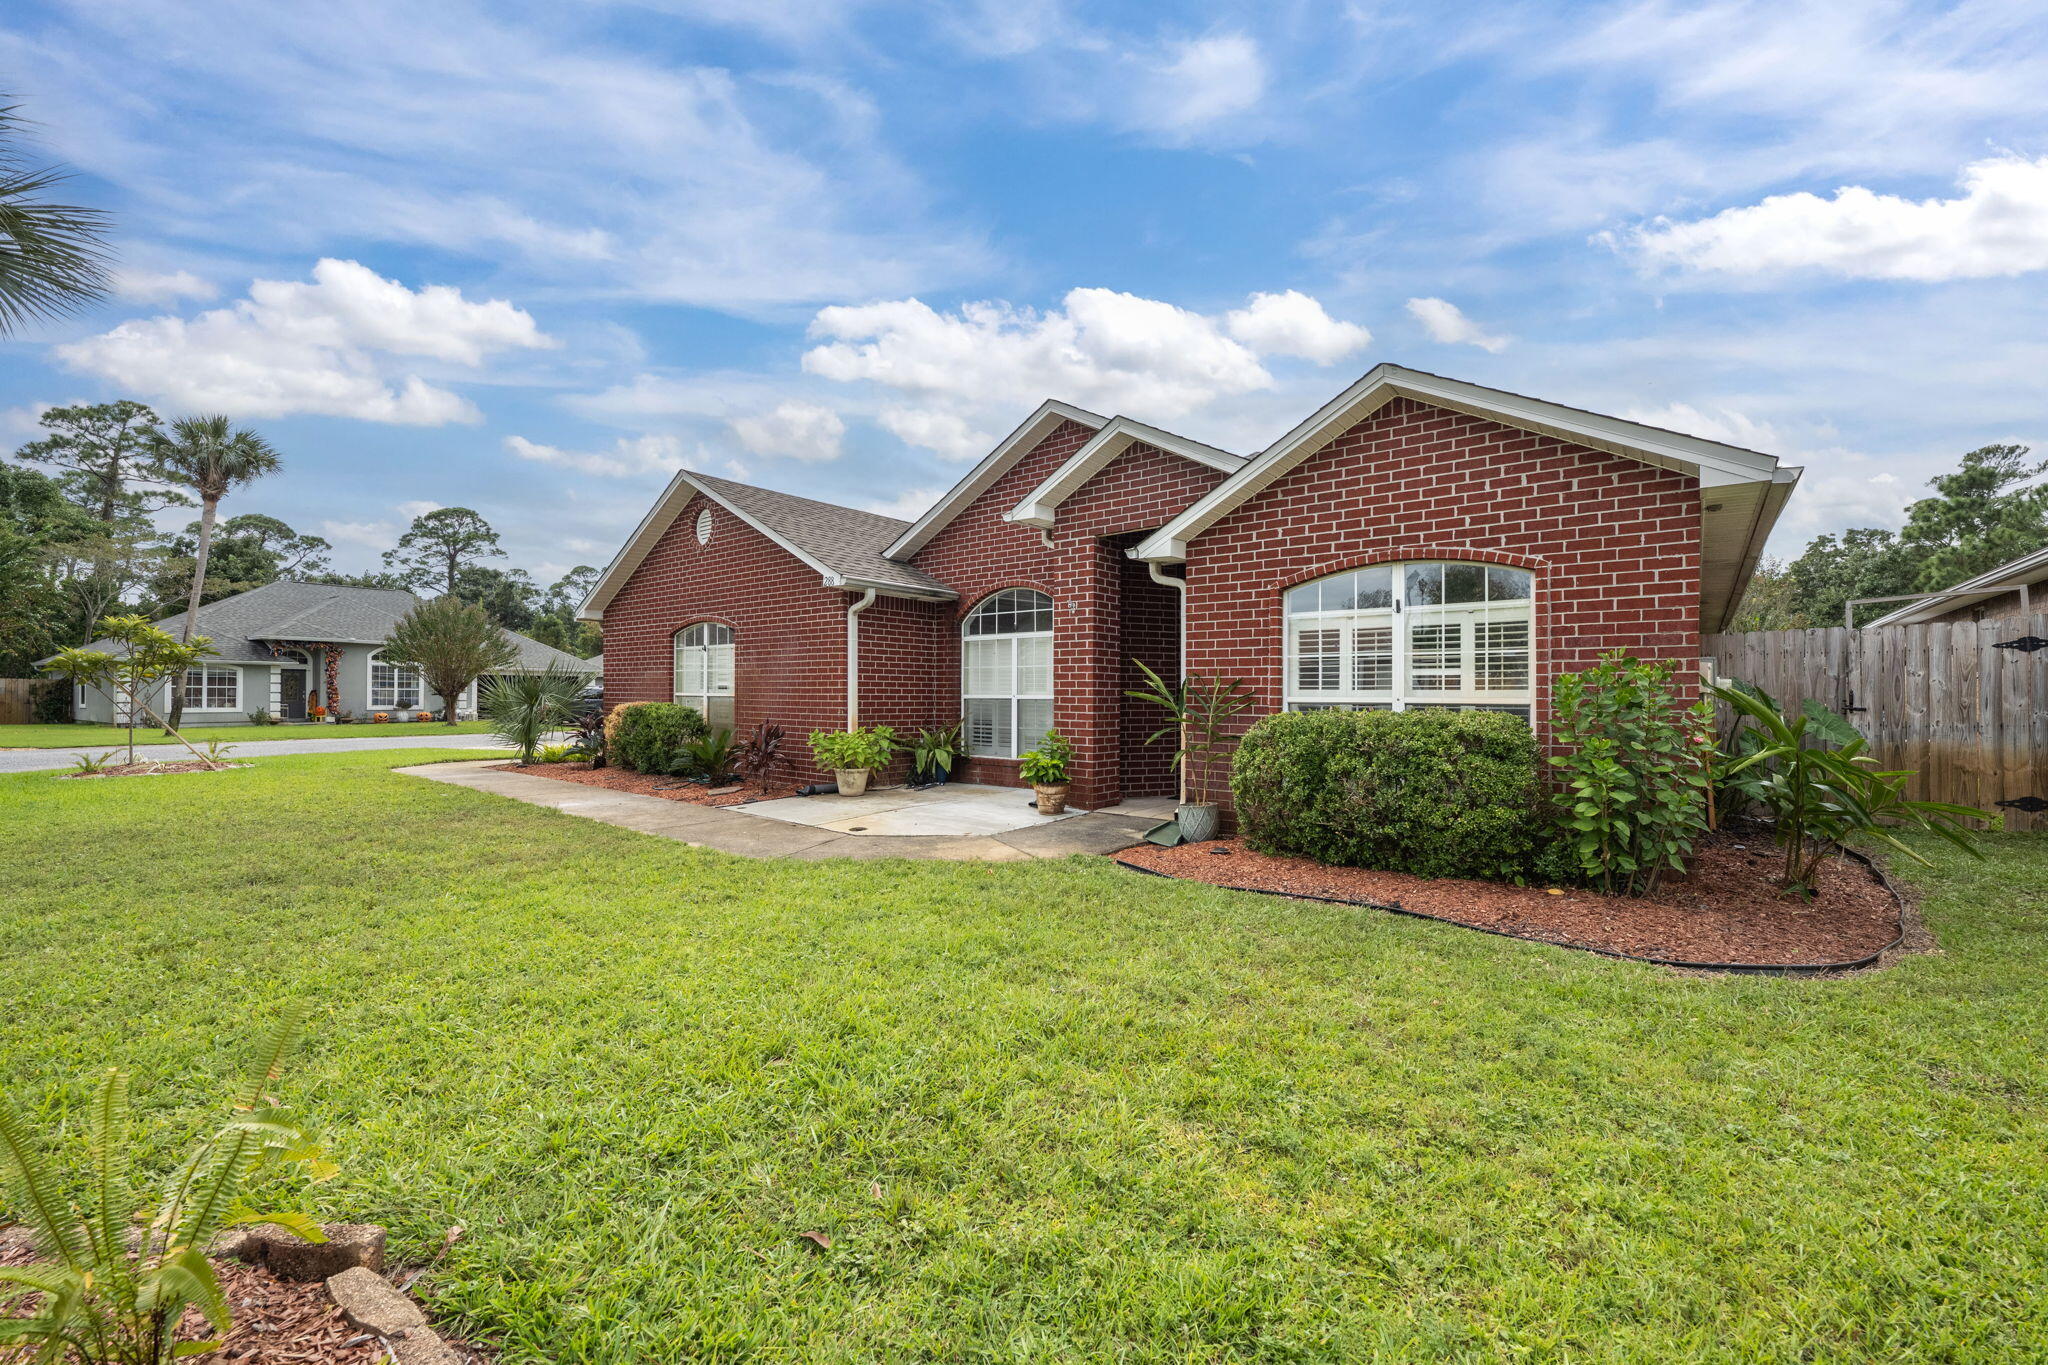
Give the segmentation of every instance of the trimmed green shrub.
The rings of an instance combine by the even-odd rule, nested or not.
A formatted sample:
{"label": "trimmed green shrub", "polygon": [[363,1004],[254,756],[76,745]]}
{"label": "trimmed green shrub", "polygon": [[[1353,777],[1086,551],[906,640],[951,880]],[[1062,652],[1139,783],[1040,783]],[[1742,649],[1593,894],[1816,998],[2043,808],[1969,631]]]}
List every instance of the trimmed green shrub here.
{"label": "trimmed green shrub", "polygon": [[1546,840],[1538,809],[1537,753],[1533,734],[1524,719],[1504,713],[1419,710],[1403,712],[1326,710],[1272,715],[1258,722],[1240,741],[1233,761],[1232,786],[1238,820],[1248,844],[1265,853],[1305,857],[1331,864],[1408,872],[1423,876],[1522,881],[1532,875]]}
{"label": "trimmed green shrub", "polygon": [[616,721],[607,756],[626,768],[649,774],[671,774],[685,758],[686,745],[709,734],[707,722],[695,708],[675,703],[642,703],[615,712]]}

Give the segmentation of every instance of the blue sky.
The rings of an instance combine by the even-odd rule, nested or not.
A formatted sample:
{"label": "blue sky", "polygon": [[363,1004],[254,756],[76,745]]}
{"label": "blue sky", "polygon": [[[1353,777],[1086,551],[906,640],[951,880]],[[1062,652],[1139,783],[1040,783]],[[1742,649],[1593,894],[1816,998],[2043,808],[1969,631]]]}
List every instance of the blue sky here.
{"label": "blue sky", "polygon": [[270,436],[288,468],[232,500],[333,539],[341,568],[369,568],[416,510],[459,503],[483,511],[536,578],[608,559],[677,465],[913,516],[1045,396],[1136,416],[1237,451],[1254,451],[1375,362],[1387,360],[1731,440],[1809,468],[1774,550],[1846,524],[1893,524],[1926,477],[1988,440],[2048,444],[2048,23],[2031,3],[1412,4],[1072,5],[1053,0],[936,4],[745,0],[461,4],[17,3],[0,24],[0,81],[40,123],[45,151],[77,168],[73,196],[117,213],[122,298],[0,346],[0,450],[28,436],[41,406],[129,395],[172,414],[223,410]]}

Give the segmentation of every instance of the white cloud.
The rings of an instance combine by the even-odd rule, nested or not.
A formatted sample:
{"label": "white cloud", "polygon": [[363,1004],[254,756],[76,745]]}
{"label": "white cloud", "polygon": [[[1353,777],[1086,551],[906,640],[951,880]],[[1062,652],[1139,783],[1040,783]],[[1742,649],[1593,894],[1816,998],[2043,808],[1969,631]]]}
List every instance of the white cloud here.
{"label": "white cloud", "polygon": [[956,412],[903,406],[890,406],[879,414],[878,421],[884,428],[907,444],[933,451],[945,459],[962,461],[976,459],[989,452],[997,438],[976,428]]}
{"label": "white cloud", "polygon": [[1418,321],[1433,340],[1448,344],[1469,344],[1493,353],[1503,351],[1512,339],[1503,334],[1488,333],[1481,326],[1465,316],[1457,306],[1441,298],[1420,297],[1407,300],[1406,310]]}
{"label": "white cloud", "polygon": [[1723,408],[1706,411],[1684,402],[1673,402],[1657,408],[1629,408],[1621,414],[1625,419],[1763,453],[1783,454],[1787,442],[1770,423],[1756,420],[1743,413]]}
{"label": "white cloud", "polygon": [[729,424],[734,434],[749,451],[757,455],[785,457],[810,462],[830,461],[840,456],[845,424],[835,411],[817,404],[792,400],[780,404],[768,413],[731,420]]}
{"label": "white cloud", "polygon": [[1130,126],[1170,136],[1190,136],[1255,108],[1265,93],[1267,68],[1257,42],[1244,34],[1220,34],[1198,39],[1168,43],[1156,57],[1146,62],[1137,82],[1116,84]]}
{"label": "white cloud", "polygon": [[855,504],[860,509],[912,523],[934,506],[947,490],[942,487],[918,487],[906,490],[890,499],[872,499]]}
{"label": "white cloud", "polygon": [[1765,276],[1810,269],[1850,278],[1928,281],[2007,276],[2048,268],[2048,160],[2003,156],[1970,163],[1958,177],[1962,193],[1956,198],[1913,200],[1856,186],[1840,187],[1829,200],[1808,192],[1779,195],[1687,223],[1663,219],[1609,239],[1634,253],[1646,264],[1697,273]]}
{"label": "white cloud", "polygon": [[641,436],[619,438],[610,451],[570,451],[515,435],[505,438],[505,448],[521,459],[602,477],[633,478],[654,475],[670,475],[685,463],[682,440],[672,435],[650,434]]}
{"label": "white cloud", "polygon": [[111,281],[115,295],[127,301],[143,303],[169,303],[184,298],[211,299],[219,293],[214,284],[186,270],[162,273],[122,269],[112,272]]}
{"label": "white cloud", "polygon": [[1318,300],[1294,290],[1277,293],[1254,293],[1246,307],[1226,314],[1225,325],[1231,336],[1259,353],[1298,357],[1325,366],[1365,348],[1372,335],[1364,326],[1332,319]]}
{"label": "white cloud", "polygon": [[415,500],[398,503],[394,508],[408,523],[412,520],[441,509],[443,504],[426,500]]}
{"label": "white cloud", "polygon": [[381,522],[324,520],[319,523],[321,535],[336,545],[360,547],[379,550],[390,548],[401,532],[399,528],[388,522]]}
{"label": "white cloud", "polygon": [[472,404],[395,362],[424,360],[472,369],[499,351],[554,346],[528,314],[504,301],[471,302],[448,285],[409,289],[355,262],[323,258],[314,268],[312,283],[258,279],[237,303],[186,319],[169,315],[125,322],[107,333],[55,348],[66,366],[108,379],[125,390],[186,408],[224,411],[239,418],[321,414],[388,423],[428,426],[481,420]]}

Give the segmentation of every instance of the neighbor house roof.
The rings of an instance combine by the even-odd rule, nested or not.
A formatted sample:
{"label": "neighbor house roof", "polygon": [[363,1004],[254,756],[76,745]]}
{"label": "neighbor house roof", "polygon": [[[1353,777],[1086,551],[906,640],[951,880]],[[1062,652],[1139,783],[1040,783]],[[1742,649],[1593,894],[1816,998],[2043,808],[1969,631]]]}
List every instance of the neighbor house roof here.
{"label": "neighbor house roof", "polygon": [[2048,581],[2048,545],[1955,585],[1947,591],[1964,595],[1931,597],[1923,601],[1908,603],[1870,623],[1868,628],[1919,623],[1989,600],[2024,584],[2030,586]]}
{"label": "neighbor house roof", "polygon": [[680,471],[605,571],[578,612],[579,620],[601,620],[603,610],[694,496],[706,496],[820,574],[824,586],[928,600],[952,600],[957,594],[920,569],[890,560],[883,551],[910,526],[902,520],[685,470]]}
{"label": "neighbor house roof", "polygon": [[1188,545],[1245,501],[1264,490],[1337,435],[1397,398],[1405,397],[1682,473],[1698,481],[1702,527],[1700,619],[1703,632],[1721,629],[1743,595],[1766,538],[1801,471],[1760,452],[1393,365],[1381,363],[1132,550],[1133,557],[1156,562],[1178,562],[1186,558]]}
{"label": "neighbor house roof", "polygon": [[1245,466],[1246,458],[1175,434],[1122,415],[1114,417],[1009,512],[1005,519],[1045,529],[1054,527],[1057,508],[1134,444],[1143,444],[1229,474]]}
{"label": "neighbor house roof", "polygon": [[[399,620],[425,601],[409,591],[287,581],[276,582],[200,606],[193,634],[208,637],[222,662],[275,663],[269,642],[375,646],[382,643]],[[595,672],[591,663],[515,632],[506,632],[519,652],[515,671],[542,671],[552,666]],[[159,628],[175,634],[184,626],[184,611],[155,622]],[[106,652],[119,652],[114,641],[99,640],[86,647]]]}

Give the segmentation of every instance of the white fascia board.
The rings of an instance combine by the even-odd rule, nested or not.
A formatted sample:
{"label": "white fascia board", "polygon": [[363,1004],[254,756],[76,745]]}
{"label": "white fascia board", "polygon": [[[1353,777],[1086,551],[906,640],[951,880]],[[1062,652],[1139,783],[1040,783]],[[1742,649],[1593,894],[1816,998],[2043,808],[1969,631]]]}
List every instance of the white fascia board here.
{"label": "white fascia board", "polygon": [[2021,582],[2031,584],[2048,580],[2048,545],[2040,550],[2020,557],[1985,573],[1959,583],[1946,591],[1966,594],[1979,586],[1987,589],[1979,595],[1968,597],[1939,597],[1920,602],[1909,602],[1870,623],[1864,629],[1910,624],[1963,607],[1971,606],[2011,590]]}
{"label": "white fascia board", "polygon": [[1139,442],[1228,474],[1244,467],[1247,459],[1123,416],[1117,416],[1107,424],[1004,517],[1008,520],[1044,529],[1053,528],[1057,508],[1133,444]]}
{"label": "white fascia board", "polygon": [[577,614],[577,620],[602,621],[602,609],[631,575],[694,494],[702,494],[817,573],[828,586],[834,585],[837,576],[831,569],[692,476],[689,470],[679,470],[652,510],[643,519],[621,553],[611,563]]}
{"label": "white fascia board", "polygon": [[958,594],[951,591],[928,590],[831,573],[824,577],[824,586],[844,589],[850,592],[863,592],[871,590],[880,595],[919,601],[957,601]]}
{"label": "white fascia board", "polygon": [[1449,408],[1695,475],[1706,486],[1771,481],[1779,463],[1769,455],[1389,364],[1381,364],[1322,407],[1138,547],[1138,558],[1166,562],[1184,560],[1187,544],[1244,501],[1272,483],[1342,429],[1398,397]]}
{"label": "white fascia board", "polygon": [[1002,441],[936,504],[883,552],[886,558],[900,560],[910,558],[961,511],[983,493],[1019,459],[1065,421],[1074,421],[1099,431],[1110,419],[1057,400],[1047,400],[1022,424]]}

